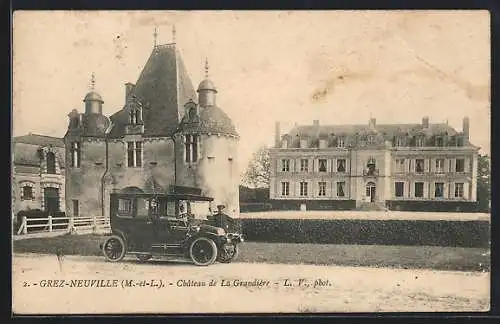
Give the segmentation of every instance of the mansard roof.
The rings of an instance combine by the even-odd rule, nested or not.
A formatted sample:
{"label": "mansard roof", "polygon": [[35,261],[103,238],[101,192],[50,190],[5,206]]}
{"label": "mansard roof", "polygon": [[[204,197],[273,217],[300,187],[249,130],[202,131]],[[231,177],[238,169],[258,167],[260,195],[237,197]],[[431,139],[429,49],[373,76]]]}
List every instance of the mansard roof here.
{"label": "mansard roof", "polygon": [[[134,94],[141,103],[143,108],[144,132],[144,136],[167,136],[173,134],[177,128],[180,121],[181,112],[185,103],[191,99],[196,100],[197,96],[192,83],[179,53],[174,44],[155,46],[136,83],[134,90]],[[120,137],[124,135],[125,127],[129,120],[127,111],[125,107],[110,117],[114,125],[110,133],[110,137]]]}
{"label": "mansard roof", "polygon": [[428,136],[448,134],[452,136],[457,134],[458,132],[446,123],[436,123],[432,124],[429,124],[429,127],[424,129],[421,124],[384,124],[376,125],[373,129],[368,125],[363,124],[345,125],[296,125],[287,135],[296,137],[296,136],[304,138],[326,138],[332,135],[337,136],[351,136],[371,133],[373,130],[377,133],[385,137],[390,138],[400,135],[414,135],[422,133]]}

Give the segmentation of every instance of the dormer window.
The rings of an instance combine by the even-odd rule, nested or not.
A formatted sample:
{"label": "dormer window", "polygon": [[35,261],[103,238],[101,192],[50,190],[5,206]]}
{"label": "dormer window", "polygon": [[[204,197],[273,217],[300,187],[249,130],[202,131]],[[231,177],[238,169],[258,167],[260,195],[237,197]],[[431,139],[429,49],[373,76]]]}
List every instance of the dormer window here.
{"label": "dormer window", "polygon": [[337,140],[337,147],[340,148],[344,148],[345,146],[345,138],[343,137],[339,137]]}
{"label": "dormer window", "polygon": [[420,136],[416,138],[415,141],[415,145],[418,147],[423,147],[424,145],[423,146],[424,142],[424,138],[421,136]]}
{"label": "dormer window", "polygon": [[456,146],[460,146],[458,147],[464,146],[464,141],[463,137],[457,137],[456,140]]}
{"label": "dormer window", "polygon": [[435,140],[435,145],[439,147],[445,146],[444,145],[444,141],[443,137],[439,136],[440,137],[436,137]]}
{"label": "dormer window", "polygon": [[370,144],[374,144],[375,142],[375,136],[373,135],[369,135],[368,138],[368,143]]}
{"label": "dormer window", "polygon": [[134,108],[130,110],[129,117],[130,124],[135,125],[140,124],[142,120],[142,112],[140,108]]}
{"label": "dormer window", "polygon": [[396,138],[396,146],[405,146],[405,141],[404,137],[400,136]]}

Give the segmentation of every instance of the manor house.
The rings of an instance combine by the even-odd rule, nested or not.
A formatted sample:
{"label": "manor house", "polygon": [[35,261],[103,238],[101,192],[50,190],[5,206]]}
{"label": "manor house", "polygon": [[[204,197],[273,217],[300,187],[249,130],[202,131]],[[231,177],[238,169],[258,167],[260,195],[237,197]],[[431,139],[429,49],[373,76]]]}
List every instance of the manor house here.
{"label": "manor house", "polygon": [[297,125],[287,134],[281,135],[279,123],[276,124],[275,147],[271,149],[271,174],[270,197],[274,209],[356,209],[379,210],[384,209],[454,211],[459,210],[474,210],[476,204],[478,148],[469,141],[469,118],[464,117],[462,131],[457,131],[446,123],[430,123],[428,117],[424,117],[420,123],[410,124],[377,124],[376,119],[371,117],[365,125],[321,125],[317,120],[311,125]]}
{"label": "manor house", "polygon": [[233,122],[217,104],[216,99],[218,92],[214,84],[208,77],[208,63],[206,63],[206,79],[200,82],[196,91],[188,74],[175,41],[169,44],[155,45],[136,83],[125,83],[124,107],[109,117],[103,114],[104,98],[93,88],[84,98],[84,113],[74,110],[69,115],[69,124],[64,140],[66,151],[66,210],[69,217],[101,215],[109,216],[109,197],[111,192],[129,191],[151,193],[166,193],[171,185],[197,187],[202,189],[202,194],[213,197],[213,211],[216,205],[222,204],[226,206],[225,212],[231,216],[239,215],[239,173],[237,169],[237,150],[239,136]]}

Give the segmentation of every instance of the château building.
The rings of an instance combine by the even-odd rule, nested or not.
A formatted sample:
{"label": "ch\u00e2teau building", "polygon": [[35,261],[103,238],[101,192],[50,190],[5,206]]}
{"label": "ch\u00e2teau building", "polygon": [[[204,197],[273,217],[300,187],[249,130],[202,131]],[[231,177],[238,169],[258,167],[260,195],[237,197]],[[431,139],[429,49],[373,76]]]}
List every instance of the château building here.
{"label": "ch\u00e2teau building", "polygon": [[[173,44],[155,45],[136,83],[125,83],[124,106],[109,117],[103,114],[104,100],[95,89],[94,81],[91,91],[84,98],[84,113],[74,110],[69,115],[69,124],[64,140],[66,148],[66,198],[67,214],[71,217],[99,215],[109,216],[109,197],[111,192],[128,191],[150,193],[167,193],[171,185],[202,188],[202,194],[213,197],[213,211],[216,205],[222,204],[226,206],[225,212],[231,216],[239,215],[239,173],[237,169],[237,150],[239,136],[233,122],[217,104],[216,99],[218,92],[214,84],[208,77],[208,62],[205,67],[207,77],[200,82],[196,91],[188,74],[174,39]],[[125,203],[120,209],[134,208]]]}
{"label": "ch\u00e2teau building", "polygon": [[377,124],[375,118],[370,118],[366,125],[321,125],[317,120],[311,125],[296,125],[288,134],[280,135],[280,123],[276,124],[275,147],[270,150],[271,170],[270,198],[274,209],[367,209],[434,210],[440,211],[455,210],[472,211],[476,205],[478,147],[474,146],[469,139],[469,118],[464,117],[462,131],[457,131],[446,123],[430,123],[428,117],[424,117],[421,123],[411,124]]}

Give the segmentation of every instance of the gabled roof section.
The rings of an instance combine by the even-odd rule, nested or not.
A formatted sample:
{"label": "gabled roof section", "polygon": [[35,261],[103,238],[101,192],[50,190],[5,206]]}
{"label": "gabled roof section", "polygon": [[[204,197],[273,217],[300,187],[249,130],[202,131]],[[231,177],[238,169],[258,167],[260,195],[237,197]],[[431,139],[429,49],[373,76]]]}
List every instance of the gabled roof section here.
{"label": "gabled roof section", "polygon": [[[134,90],[134,94],[143,106],[144,136],[167,136],[174,133],[180,121],[183,110],[183,106],[191,99],[196,100],[197,96],[192,83],[186,70],[179,52],[176,48],[174,44],[158,45],[154,50],[153,50],[138,79]],[[123,137],[125,125],[128,121],[128,115],[124,109],[111,116],[114,126],[110,134],[111,137]]]}
{"label": "gabled roof section", "polygon": [[61,138],[29,133],[31,134],[20,136],[14,137],[13,140],[14,143],[18,143],[29,144],[39,146],[52,146],[65,148],[64,142],[65,141]]}

